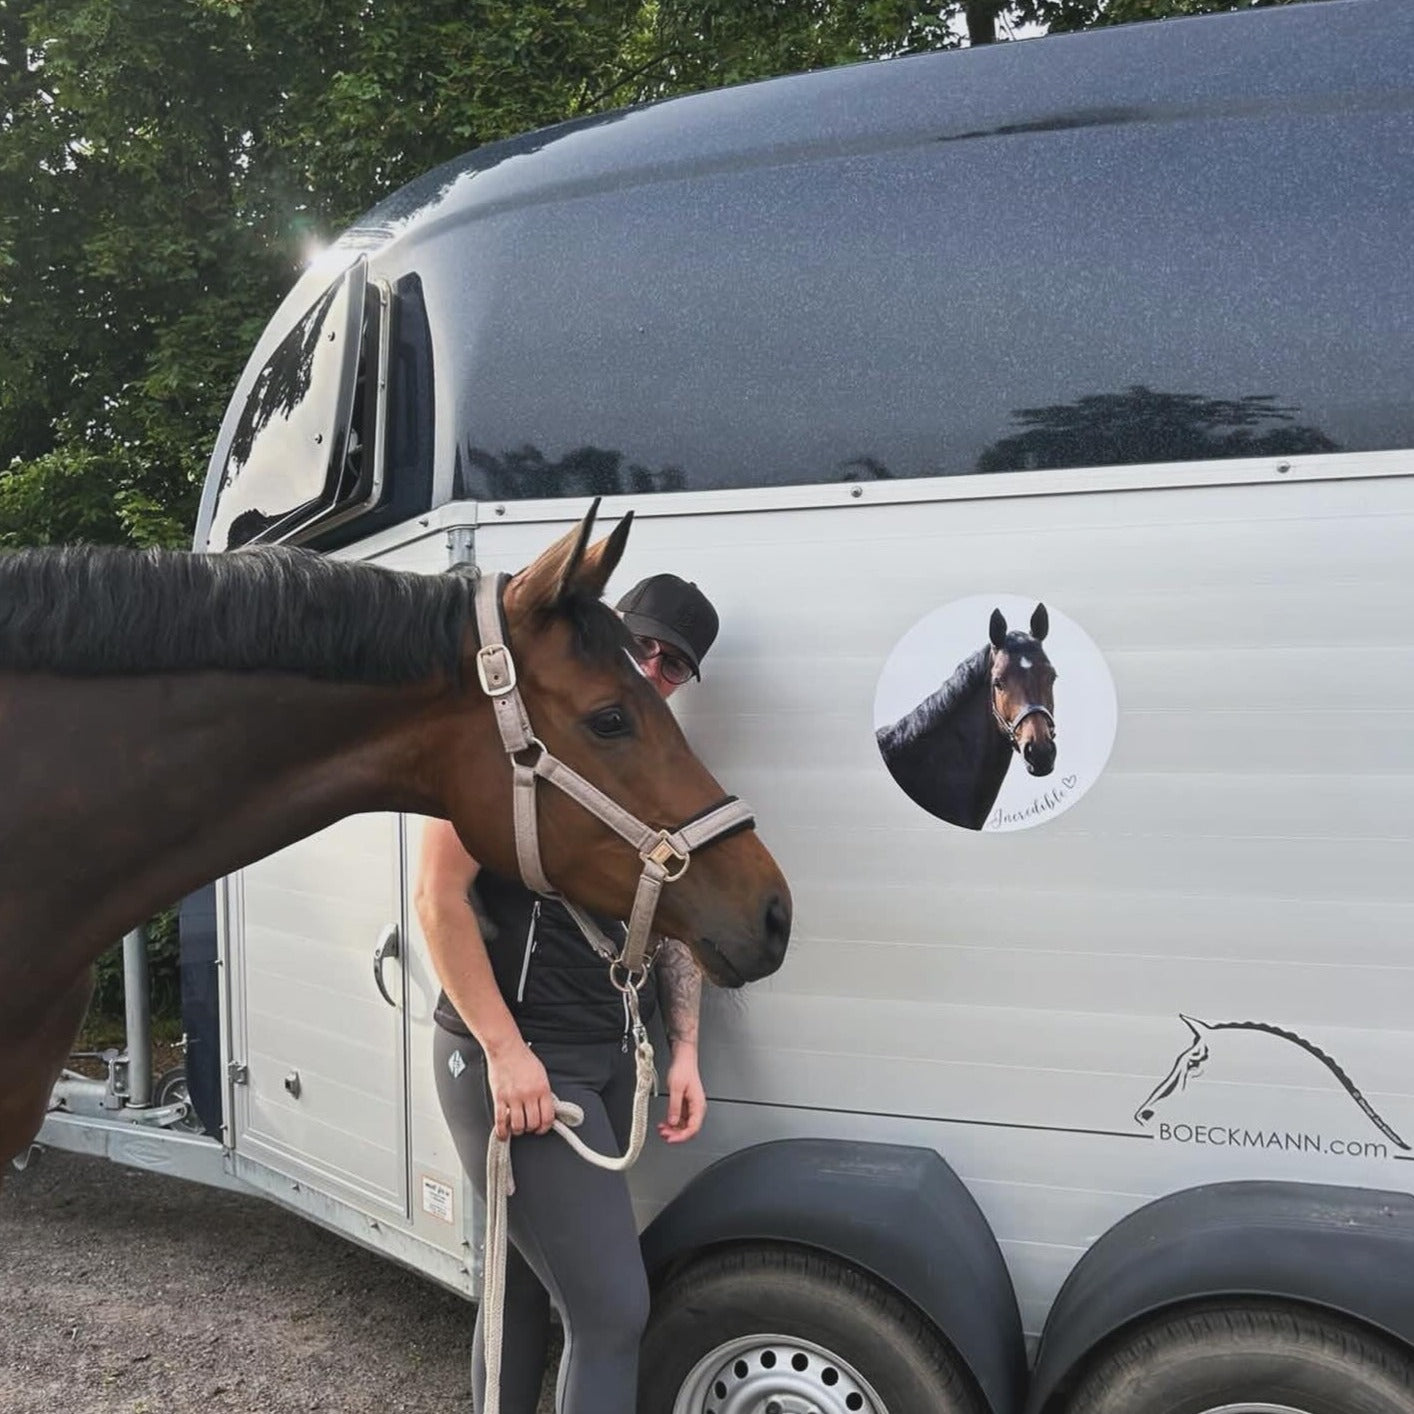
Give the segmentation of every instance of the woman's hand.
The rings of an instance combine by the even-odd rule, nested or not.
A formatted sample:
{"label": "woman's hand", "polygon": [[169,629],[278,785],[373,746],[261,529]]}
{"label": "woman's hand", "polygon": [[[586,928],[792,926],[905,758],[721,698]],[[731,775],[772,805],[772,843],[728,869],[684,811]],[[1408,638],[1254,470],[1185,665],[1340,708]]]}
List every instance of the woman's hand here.
{"label": "woman's hand", "polygon": [[487,1051],[487,1076],[493,1104],[496,1137],[503,1140],[514,1135],[548,1132],[554,1120],[554,1098],[545,1068],[524,1040],[518,1035],[502,1047]]}
{"label": "woman's hand", "polygon": [[659,1135],[668,1143],[681,1143],[694,1137],[701,1129],[707,1106],[705,1092],[700,1078],[696,1044],[686,1041],[676,1041],[672,1047],[672,1057],[667,1074],[668,1110],[667,1119],[658,1126]]}

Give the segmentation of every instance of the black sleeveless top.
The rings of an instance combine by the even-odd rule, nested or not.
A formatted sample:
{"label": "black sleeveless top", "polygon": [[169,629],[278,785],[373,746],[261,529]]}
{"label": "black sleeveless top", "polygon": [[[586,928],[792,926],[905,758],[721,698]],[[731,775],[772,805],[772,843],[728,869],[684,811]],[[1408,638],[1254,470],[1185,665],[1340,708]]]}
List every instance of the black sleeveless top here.
{"label": "black sleeveless top", "polygon": [[[478,920],[499,990],[527,1042],[596,1042],[621,1040],[628,1032],[628,1015],[623,997],[610,980],[608,963],[586,940],[566,908],[558,901],[540,896],[516,881],[482,868],[473,882],[469,897]],[[433,1016],[436,1023],[459,1036],[472,1034],[443,990]],[[621,922],[593,915],[608,940],[619,948],[626,932]],[[639,992],[640,1013],[646,1022],[657,1008],[656,990],[649,982]]]}

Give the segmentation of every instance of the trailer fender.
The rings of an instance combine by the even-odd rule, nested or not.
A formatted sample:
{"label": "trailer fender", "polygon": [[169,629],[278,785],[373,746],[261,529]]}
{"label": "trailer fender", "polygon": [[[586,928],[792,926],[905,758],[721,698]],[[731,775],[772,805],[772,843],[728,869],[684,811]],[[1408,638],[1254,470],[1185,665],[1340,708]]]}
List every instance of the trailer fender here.
{"label": "trailer fender", "polygon": [[931,1319],[970,1371],[993,1414],[1017,1414],[1024,1396],[1026,1373],[1024,1346],[1015,1294],[996,1239],[971,1194],[937,1152],[921,1148],[831,1140],[781,1140],[741,1150],[717,1162],[694,1179],[643,1233],[643,1250],[650,1279],[657,1281],[677,1260],[712,1247],[755,1241],[786,1242],[830,1253],[866,1271],[904,1296]]}
{"label": "trailer fender", "polygon": [[1047,1320],[1026,1408],[1028,1414],[1048,1412],[1090,1354],[1127,1325],[1180,1304],[1226,1297],[1287,1299],[1345,1315],[1414,1347],[1414,1301],[1410,1300],[1409,1272],[1414,1268],[1414,1197],[1406,1193],[1288,1182],[1244,1181],[1207,1185],[1168,1195],[1133,1212],[1104,1234],[1074,1268],[1064,1284]]}

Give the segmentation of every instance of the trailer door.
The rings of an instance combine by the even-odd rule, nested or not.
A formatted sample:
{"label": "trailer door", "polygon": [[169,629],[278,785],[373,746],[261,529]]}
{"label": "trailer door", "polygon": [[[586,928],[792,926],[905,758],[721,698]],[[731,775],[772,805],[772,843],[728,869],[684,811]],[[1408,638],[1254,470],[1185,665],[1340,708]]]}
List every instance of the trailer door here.
{"label": "trailer door", "polygon": [[354,816],[230,877],[227,907],[232,976],[232,1107],[236,1172],[269,1191],[268,1172],[342,1200],[372,1215],[408,1217],[406,1039],[403,993],[403,823],[398,815]]}

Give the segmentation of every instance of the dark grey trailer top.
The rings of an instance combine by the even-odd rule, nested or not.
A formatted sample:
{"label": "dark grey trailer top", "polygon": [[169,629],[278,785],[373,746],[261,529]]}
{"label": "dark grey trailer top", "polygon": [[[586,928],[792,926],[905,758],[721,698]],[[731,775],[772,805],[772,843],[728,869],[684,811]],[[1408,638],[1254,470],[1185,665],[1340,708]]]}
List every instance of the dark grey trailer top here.
{"label": "dark grey trailer top", "polygon": [[[820,71],[599,116],[484,148],[436,170],[377,205],[293,291],[252,360],[217,444],[196,544],[219,549],[255,538],[302,538],[327,546],[448,501],[717,489],[1396,448],[1414,441],[1404,384],[1414,357],[1414,283],[1408,279],[1408,233],[1414,226],[1414,7],[1385,0],[1325,0],[1273,10],[1158,23]],[[308,372],[311,331],[356,328],[368,278],[367,344],[383,308],[394,346],[386,409],[386,474],[370,492],[368,466],[318,468],[317,484],[287,485],[290,425],[316,406],[300,437],[325,447],[356,393],[354,345]]]}
{"label": "dark grey trailer top", "polygon": [[717,90],[585,118],[482,147],[430,171],[374,207],[350,229],[360,241],[420,239],[430,228],[488,217],[501,211],[651,183],[710,176],[714,172],[872,153],[924,143],[963,143],[1091,128],[1258,117],[1265,111],[1327,112],[1361,94],[1370,104],[1408,112],[1411,79],[1408,61],[1414,28],[1410,7],[1385,0],[1314,0],[1307,4],[1242,14],[1179,19],[840,67]]}

